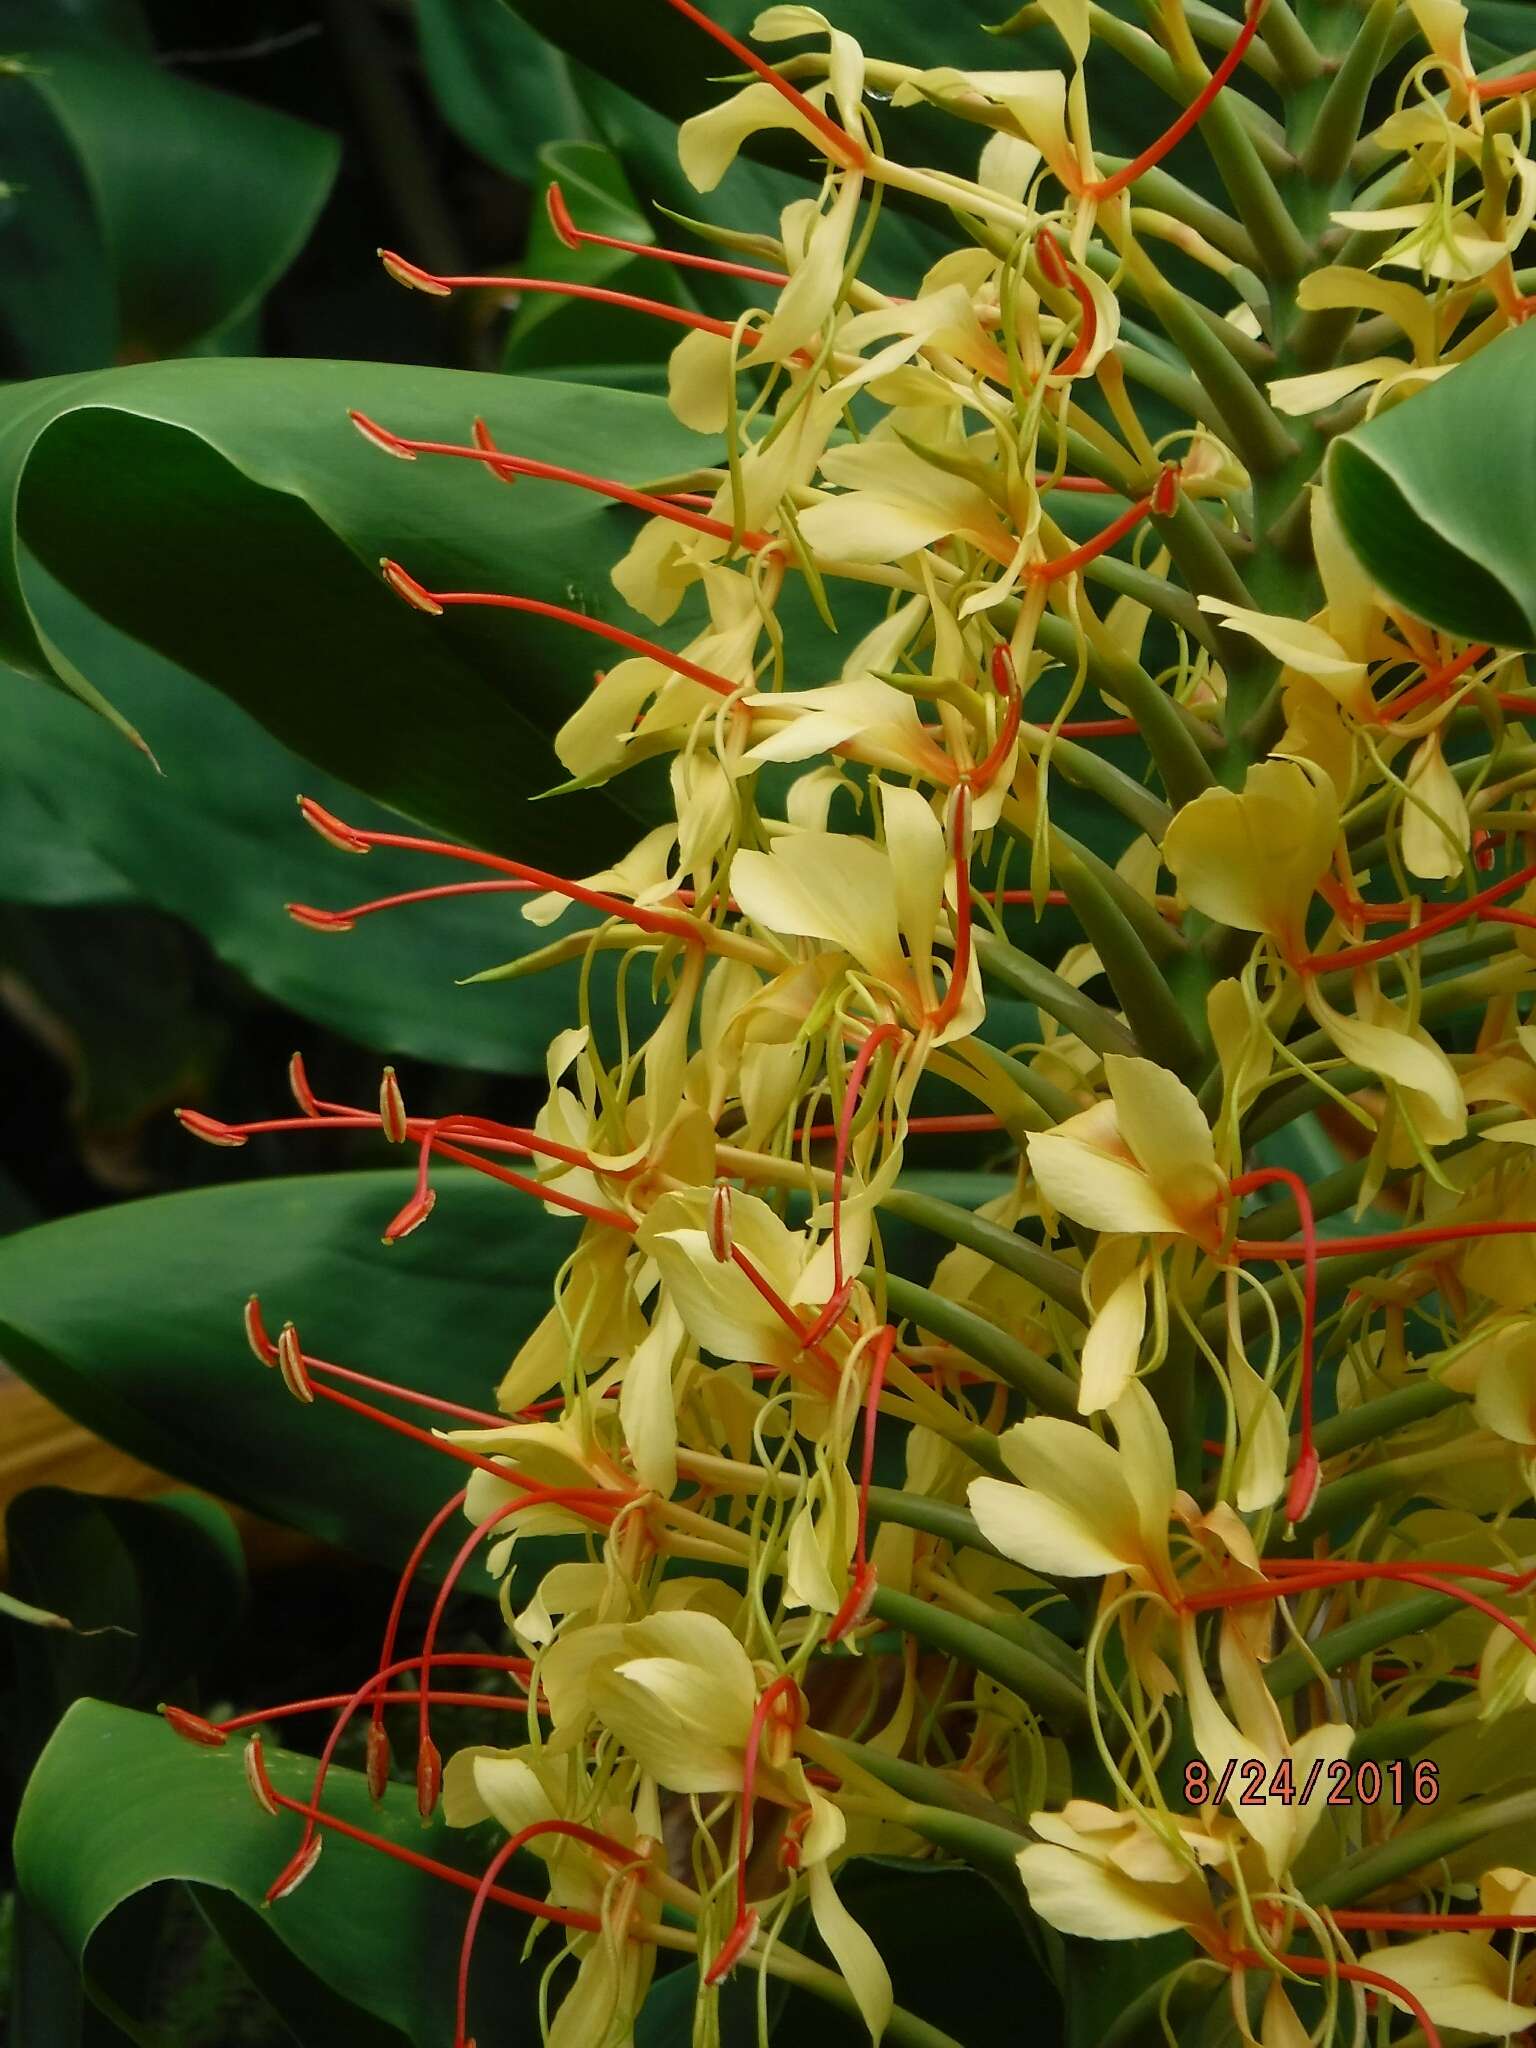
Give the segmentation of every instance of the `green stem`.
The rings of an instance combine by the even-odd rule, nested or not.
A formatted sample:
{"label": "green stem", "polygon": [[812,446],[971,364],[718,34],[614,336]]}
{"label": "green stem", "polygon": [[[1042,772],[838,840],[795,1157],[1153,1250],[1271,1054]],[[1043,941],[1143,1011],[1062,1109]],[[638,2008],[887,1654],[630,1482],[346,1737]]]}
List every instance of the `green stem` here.
{"label": "green stem", "polygon": [[1384,57],[1390,32],[1400,12],[1399,0],[1374,0],[1363,24],[1358,28],[1318,110],[1301,156],[1302,173],[1313,184],[1330,190],[1345,175],[1364,119],[1368,98]]}
{"label": "green stem", "polygon": [[1319,1424],[1313,1438],[1320,1457],[1327,1459],[1360,1444],[1379,1439],[1441,1413],[1469,1397],[1437,1381],[1426,1380],[1363,1403]]}
{"label": "green stem", "polygon": [[1485,1800],[1463,1805],[1431,1821],[1400,1830],[1382,1845],[1357,1853],[1306,1888],[1306,1895],[1315,1906],[1337,1909],[1449,1857],[1500,1830],[1536,1826],[1536,1791],[1527,1790],[1498,1800]]}
{"label": "green stem", "polygon": [[949,1241],[978,1252],[994,1264],[1022,1278],[1079,1320],[1087,1321],[1079,1275],[1064,1260],[1004,1226],[935,1196],[899,1187],[883,1198],[878,1206],[884,1212]]}
{"label": "green stem", "polygon": [[[884,1275],[885,1296],[891,1313],[930,1331],[991,1371],[1045,1412],[1066,1417],[1076,1417],[1076,1385],[1057,1367],[973,1310],[895,1274]],[[869,1267],[860,1275],[872,1288],[879,1285],[879,1276]]]}
{"label": "green stem", "polygon": [[954,1547],[969,1549],[994,1557],[1002,1556],[981,1533],[970,1511],[952,1503],[890,1487],[871,1486],[868,1497],[871,1520],[919,1530]]}
{"label": "green stem", "polygon": [[1111,898],[1079,862],[1058,851],[1054,863],[1056,875],[1103,966],[1123,1011],[1146,1054],[1187,1081],[1203,1067],[1203,1051],[1162,971]]}
{"label": "green stem", "polygon": [[1077,1727],[1086,1720],[1087,1704],[1084,1692],[1048,1662],[980,1625],[893,1589],[881,1587],[875,1594],[871,1612],[931,1648],[984,1673],[1063,1727]]}
{"label": "green stem", "polygon": [[1464,1604],[1453,1595],[1426,1594],[1398,1601],[1330,1630],[1310,1645],[1310,1660],[1295,1646],[1281,1653],[1265,1667],[1265,1682],[1273,1698],[1284,1699],[1298,1691],[1315,1677],[1315,1665],[1330,1673],[1387,1644],[1431,1628],[1456,1613],[1466,1612]]}
{"label": "green stem", "polygon": [[1098,1053],[1117,1052],[1135,1056],[1140,1050],[1133,1036],[1107,1011],[1082,994],[1044,964],[990,934],[979,933],[974,943],[983,969],[1012,992],[1040,1008]]}

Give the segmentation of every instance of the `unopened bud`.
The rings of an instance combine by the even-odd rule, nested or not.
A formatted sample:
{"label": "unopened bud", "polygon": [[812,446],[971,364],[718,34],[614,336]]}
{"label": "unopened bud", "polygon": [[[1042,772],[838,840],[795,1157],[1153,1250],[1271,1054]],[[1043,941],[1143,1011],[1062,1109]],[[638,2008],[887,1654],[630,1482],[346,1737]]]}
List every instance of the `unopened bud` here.
{"label": "unopened bud", "polygon": [[257,1360],[265,1366],[270,1367],[278,1363],[280,1352],[265,1328],[258,1296],[253,1293],[247,1300],[243,1313],[244,1327],[248,1343]]}
{"label": "unopened bud", "polygon": [[179,1107],[174,1110],[175,1117],[190,1134],[209,1144],[234,1148],[242,1147],[247,1141],[246,1134],[231,1126],[197,1111]]}
{"label": "unopened bud", "polygon": [[733,1246],[733,1191],[729,1183],[719,1182],[713,1189],[710,1206],[708,1228],[708,1241],[711,1254],[718,1263],[730,1262]]}
{"label": "unopened bud", "polygon": [[379,1096],[380,1123],[383,1133],[390,1142],[398,1144],[406,1142],[409,1130],[404,1102],[395,1069],[387,1065],[383,1071]]}
{"label": "unopened bud", "polygon": [[296,1326],[290,1321],[284,1325],[277,1341],[277,1362],[286,1386],[295,1397],[305,1403],[313,1403],[315,1395],[310,1382]]}

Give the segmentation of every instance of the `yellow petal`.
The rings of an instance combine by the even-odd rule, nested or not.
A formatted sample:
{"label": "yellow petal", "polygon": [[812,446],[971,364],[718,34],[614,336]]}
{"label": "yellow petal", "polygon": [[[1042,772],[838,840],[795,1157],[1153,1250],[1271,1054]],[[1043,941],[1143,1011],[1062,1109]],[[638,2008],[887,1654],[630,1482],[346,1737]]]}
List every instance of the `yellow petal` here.
{"label": "yellow petal", "polygon": [[1411,1989],[1436,2025],[1457,2028],[1478,2036],[1507,2036],[1536,2020],[1536,2007],[1516,2003],[1507,1997],[1508,1964],[1487,1940],[1470,1933],[1445,1932],[1393,1946],[1372,1956],[1371,1964],[1383,1978]]}
{"label": "yellow petal", "polygon": [[1059,1931],[1096,1940],[1135,1940],[1187,1926],[1185,1888],[1141,1883],[1063,1847],[1045,1843],[1028,1846],[1015,1859],[1034,1911]]}
{"label": "yellow petal", "polygon": [[1422,878],[1444,880],[1461,874],[1465,852],[1470,843],[1470,825],[1465,798],[1445,759],[1438,731],[1427,735],[1415,752],[1404,780],[1409,796],[1402,813],[1401,846],[1404,863],[1411,873]]}
{"label": "yellow petal", "polygon": [[809,1866],[808,1881],[812,1917],[818,1932],[849,1987],[874,2043],[879,2044],[889,2023],[893,2005],[892,1981],[875,1943],[838,1898],[826,1863],[822,1860]]}
{"label": "yellow petal", "polygon": [[1092,1314],[1081,1356],[1078,1412],[1089,1415],[1116,1402],[1136,1372],[1146,1317],[1145,1276],[1135,1245],[1111,1238],[1094,1255],[1085,1274],[1085,1291]]}
{"label": "yellow petal", "polygon": [[1164,838],[1164,859],[1188,901],[1215,921],[1280,938],[1298,952],[1304,950],[1304,922],[1313,892],[1330,862],[1339,827],[1338,800],[1330,779],[1311,775],[1293,761],[1263,762],[1250,770],[1242,791],[1207,790],[1177,813]]}

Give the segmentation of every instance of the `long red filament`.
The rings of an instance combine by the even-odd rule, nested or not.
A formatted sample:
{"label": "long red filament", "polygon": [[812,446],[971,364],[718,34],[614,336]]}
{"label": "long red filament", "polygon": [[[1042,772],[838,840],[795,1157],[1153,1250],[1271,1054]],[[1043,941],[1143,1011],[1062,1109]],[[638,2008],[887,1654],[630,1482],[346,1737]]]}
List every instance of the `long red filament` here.
{"label": "long red filament", "polygon": [[1325,1979],[1338,1978],[1398,1999],[1409,2008],[1423,2034],[1425,2048],[1443,2048],[1442,2040],[1422,2003],[1413,1992],[1390,1977],[1356,1964],[1317,1957],[1286,1953],[1270,1958],[1250,1949],[1235,1949],[1227,1960],[1236,1967],[1270,1969],[1275,1962],[1302,1976]]}
{"label": "long red filament", "polygon": [[885,1325],[872,1341],[870,1367],[864,1410],[853,1574],[846,1597],[828,1627],[825,1643],[833,1644],[866,1617],[877,1586],[874,1569],[868,1554],[868,1521],[879,1404],[896,1335],[893,1325]]}
{"label": "long red filament", "polygon": [[859,1047],[848,1076],[836,1129],[832,1195],[832,1240],[834,1293],[841,1293],[844,1281],[841,1221],[845,1178],[853,1122],[870,1065],[883,1045],[901,1040],[904,1034],[900,1026],[887,1020],[870,1031]]}
{"label": "long red filament", "polygon": [[1320,1464],[1313,1440],[1315,1322],[1316,1324],[1318,1243],[1311,1197],[1304,1180],[1290,1169],[1269,1167],[1252,1170],[1229,1184],[1229,1192],[1236,1198],[1265,1185],[1282,1184],[1289,1188],[1296,1205],[1301,1229],[1305,1267],[1300,1370],[1300,1451],[1286,1497],[1285,1516],[1293,1524],[1309,1511],[1320,1481]]}
{"label": "long red filament", "polygon": [[772,1681],[760,1696],[754,1709],[743,1764],[743,1781],[739,1816],[736,1879],[736,1915],[730,1934],[705,1975],[705,1984],[716,1985],[732,1968],[755,1931],[756,1917],[748,1905],[746,1890],[759,1751],[768,1720],[781,1696],[798,1691],[794,1678],[786,1673]]}
{"label": "long red filament", "polygon": [[952,828],[954,849],[954,880],[956,896],[953,957],[949,984],[943,999],[925,1022],[936,1034],[944,1031],[957,1015],[969,981],[972,944],[972,904],[969,872],[971,799],[969,789],[962,785],[957,788]]}
{"label": "long red filament", "polygon": [[[266,1773],[260,1750],[260,1737],[253,1739],[262,1789],[272,1805],[305,1818],[316,1826],[347,1837],[458,1888],[473,1893],[481,1880],[318,1808],[276,1790]],[[489,1895],[491,1899],[536,1917],[591,1932],[600,1931],[600,1922],[596,1916],[497,1886]]]}
{"label": "long red filament", "polygon": [[786,272],[753,266],[725,259],[636,242],[580,228],[574,222],[559,184],[552,180],[545,193],[548,216],[557,236],[570,248],[578,248],[583,244],[614,249],[638,257],[665,262],[675,267],[697,269],[781,288],[787,280]]}
{"label": "long red filament", "polygon": [[462,1936],[457,1979],[455,2048],[475,2048],[467,2033],[468,1986],[474,1946],[485,1906],[506,1863],[531,1840],[552,1833],[576,1840],[596,1853],[620,1863],[643,1865],[645,1858],[616,1840],[572,1821],[554,1818],[530,1824],[512,1835],[496,1852],[477,1886]]}
{"label": "long red filament", "polygon": [[[429,1550],[444,1527],[463,1509],[468,1490],[466,1486],[449,1498],[431,1517],[410,1552],[398,1578],[387,1618],[380,1652],[378,1669],[383,1670],[393,1661],[406,1599]],[[376,1802],[382,1798],[388,1770],[388,1749],[384,1731],[382,1706],[376,1704],[370,1719],[366,1750],[369,1790]]]}
{"label": "long red filament", "polygon": [[1423,702],[1445,693],[1473,666],[1492,650],[1486,645],[1479,644],[1471,647],[1448,664],[1425,675],[1420,682],[1379,707],[1376,714],[1379,723],[1395,722]]}
{"label": "long red filament", "polygon": [[822,1391],[830,1391],[835,1387],[838,1371],[836,1364],[821,1347],[810,1326],[803,1323],[755,1263],[740,1247],[732,1244],[729,1254],[731,1261],[744,1273],[755,1290],[766,1302],[785,1327],[797,1338],[802,1351],[820,1367],[824,1377]]}
{"label": "long red filament", "polygon": [[777,72],[763,59],[687,0],[669,0],[669,4],[770,85],[819,132],[833,161],[847,169],[860,170],[867,163],[867,156],[862,144]]}
{"label": "long red filament", "polygon": [[492,289],[510,293],[548,294],[624,308],[696,330],[733,339],[736,326],[684,308],[611,289],[562,280],[512,276],[478,275],[447,275],[431,272],[388,250],[380,250],[381,261],[395,281],[442,296],[456,289]]}
{"label": "long red filament", "polygon": [[1240,65],[1257,31],[1267,0],[1249,0],[1244,24],[1227,53],[1195,99],[1160,137],[1112,176],[1083,185],[1084,196],[1098,201],[1114,196],[1158,164],[1194,128]]}
{"label": "long red filament", "polygon": [[[1536,1222],[1489,1220],[1484,1222],[1408,1228],[1393,1232],[1327,1238],[1318,1242],[1315,1256],[1328,1258],[1388,1252],[1399,1247],[1406,1250],[1507,1235],[1526,1235],[1536,1232]],[[1311,1256],[1305,1243],[1271,1243],[1238,1239],[1232,1248],[1239,1258],[1296,1260]]]}
{"label": "long red filament", "polygon": [[[531,1487],[517,1497],[502,1504],[480,1520],[465,1539],[441,1581],[423,1636],[423,1661],[431,1662],[438,1632],[451,1594],[485,1536],[502,1522],[526,1508],[536,1506],[566,1507],[600,1526],[609,1526],[621,1505],[640,1497],[636,1494],[598,1488]],[[430,1701],[424,1694],[419,1710],[417,1785],[419,1810],[424,1820],[434,1811],[441,1780],[441,1763],[430,1735]],[[517,1474],[503,1469],[499,1475],[508,1485],[523,1483]]]}
{"label": "long red filament", "polygon": [[1081,370],[1097,339],[1098,317],[1096,305],[1087,283],[1068,265],[1058,242],[1049,229],[1042,228],[1037,239],[1041,271],[1052,285],[1069,289],[1076,300],[1080,311],[1080,326],[1078,339],[1067,357],[1056,365],[1054,374],[1076,376]]}
{"label": "long red filament", "polygon": [[349,416],[365,437],[408,459],[425,454],[476,461],[498,470],[582,488],[696,531],[739,543],[754,550],[776,544],[772,536],[758,533],[738,533],[728,523],[694,513],[669,500],[614,481],[520,455],[512,455],[488,445],[473,446],[405,437],[388,430],[355,409]]}
{"label": "long red filament", "polygon": [[1308,954],[1295,964],[1305,974],[1371,965],[1378,960],[1419,945],[1473,917],[1489,905],[1536,880],[1536,863],[1531,863],[1457,904],[1432,912],[1409,930],[1326,955]]}
{"label": "long red filament", "polygon": [[[693,681],[721,696],[734,696],[738,687],[726,678],[635,634],[561,605],[508,593],[429,591],[399,566],[386,558],[384,565],[386,580],[411,602],[405,584],[438,608],[474,607],[510,610],[556,620],[605,639]],[[543,885],[574,895],[576,900],[594,902],[601,908],[614,899],[595,899],[592,892],[578,893],[578,886],[553,877]],[[626,905],[623,913],[637,922],[659,914],[639,912],[633,905]],[[510,870],[531,875],[539,873],[523,864],[507,863]],[[676,929],[676,921],[663,921],[657,928]]]}

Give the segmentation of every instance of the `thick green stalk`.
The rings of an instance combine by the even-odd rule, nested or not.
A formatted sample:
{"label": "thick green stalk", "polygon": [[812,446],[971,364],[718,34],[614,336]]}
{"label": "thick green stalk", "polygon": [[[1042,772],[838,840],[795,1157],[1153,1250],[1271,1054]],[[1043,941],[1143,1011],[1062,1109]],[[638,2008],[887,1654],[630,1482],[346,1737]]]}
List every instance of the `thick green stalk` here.
{"label": "thick green stalk", "polygon": [[[1429,1593],[1391,1603],[1326,1633],[1310,1645],[1311,1660],[1330,1673],[1398,1639],[1423,1631],[1466,1609],[1463,1602],[1451,1595]],[[1314,1664],[1295,1645],[1278,1655],[1264,1669],[1265,1682],[1273,1698],[1284,1699],[1298,1691],[1315,1677]]]}
{"label": "thick green stalk", "polygon": [[[1215,778],[1190,717],[1136,660],[1117,651],[1102,632],[1089,637],[1085,674],[1095,687],[1124,705],[1138,727],[1172,803],[1179,807],[1213,785]],[[1040,620],[1036,638],[1043,649],[1074,668],[1080,658],[1080,628],[1070,620],[1048,614]]]}
{"label": "thick green stalk", "polygon": [[1059,1728],[1074,1728],[1087,1720],[1087,1696],[1052,1664],[976,1623],[891,1588],[880,1588],[875,1594],[871,1612],[932,1649],[980,1670],[1052,1719]]}
{"label": "thick green stalk", "polygon": [[868,1497],[870,1518],[876,1522],[887,1522],[921,1531],[955,1547],[975,1550],[994,1557],[1003,1556],[984,1537],[969,1510],[948,1502],[890,1487],[871,1486]]}
{"label": "thick green stalk", "polygon": [[[883,1276],[889,1312],[927,1329],[988,1369],[1047,1413],[1070,1417],[1076,1416],[1076,1386],[1054,1365],[976,1312],[892,1273]],[[879,1285],[879,1276],[869,1267],[860,1276],[873,1288]]]}
{"label": "thick green stalk", "polygon": [[1301,172],[1315,185],[1329,189],[1346,175],[1351,155],[1358,140],[1370,92],[1383,61],[1390,32],[1401,11],[1398,0],[1374,0],[1364,22],[1359,26],[1316,114],[1301,156]]}
{"label": "thick green stalk", "polygon": [[1042,963],[989,933],[976,935],[976,948],[983,970],[1016,995],[1035,1004],[1098,1053],[1116,1052],[1134,1055],[1140,1050],[1135,1039],[1114,1017]]}
{"label": "thick green stalk", "polygon": [[1086,869],[1069,855],[1058,853],[1053,863],[1055,875],[1096,952],[1137,1039],[1147,1055],[1189,1081],[1202,1067],[1204,1053],[1161,969],[1109,895]]}
{"label": "thick green stalk", "polygon": [[1086,1320],[1080,1277],[1063,1259],[999,1224],[938,1197],[898,1186],[879,1202],[881,1211],[983,1255],[992,1263],[1019,1276],[1078,1319]]}
{"label": "thick green stalk", "polygon": [[1053,864],[1060,853],[1077,861],[1105,891],[1151,955],[1165,965],[1187,959],[1191,950],[1181,931],[1095,851],[1056,825],[1051,828],[1050,847]]}
{"label": "thick green stalk", "polygon": [[1536,1827],[1536,1791],[1526,1790],[1501,1799],[1466,1803],[1441,1816],[1398,1832],[1381,1845],[1356,1853],[1305,1889],[1314,1906],[1338,1909],[1424,1869],[1429,1869],[1461,1850],[1503,1829]]}
{"label": "thick green stalk", "polygon": [[1436,1416],[1470,1397],[1434,1380],[1425,1380],[1367,1401],[1317,1425],[1313,1439],[1320,1456],[1325,1459]]}

